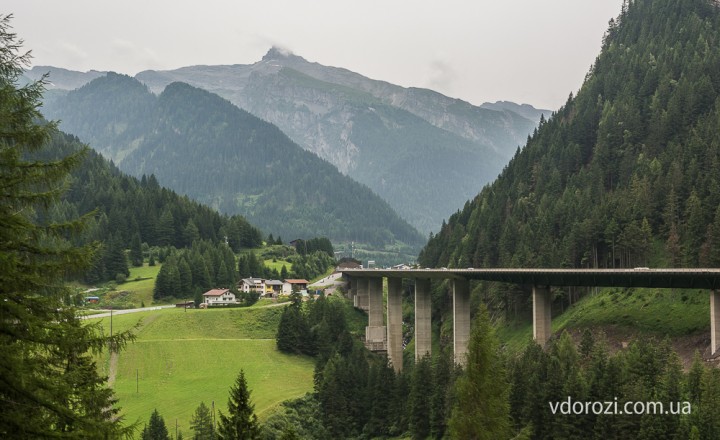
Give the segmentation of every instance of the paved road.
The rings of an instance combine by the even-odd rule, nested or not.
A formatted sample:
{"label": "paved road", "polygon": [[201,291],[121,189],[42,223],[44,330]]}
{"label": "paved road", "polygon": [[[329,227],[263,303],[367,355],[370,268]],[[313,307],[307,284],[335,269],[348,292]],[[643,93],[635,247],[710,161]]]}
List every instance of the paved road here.
{"label": "paved road", "polygon": [[[174,308],[176,305],[165,305],[161,306],[157,306],[133,309],[113,310],[111,315],[118,315],[132,313],[147,311],[157,310],[169,308]],[[96,314],[87,315],[83,317],[85,319],[110,317],[111,313],[109,310],[108,312]]]}
{"label": "paved road", "polygon": [[341,283],[340,278],[342,277],[342,273],[338,272],[332,274],[313,283],[307,286],[311,288],[323,286],[329,286]]}

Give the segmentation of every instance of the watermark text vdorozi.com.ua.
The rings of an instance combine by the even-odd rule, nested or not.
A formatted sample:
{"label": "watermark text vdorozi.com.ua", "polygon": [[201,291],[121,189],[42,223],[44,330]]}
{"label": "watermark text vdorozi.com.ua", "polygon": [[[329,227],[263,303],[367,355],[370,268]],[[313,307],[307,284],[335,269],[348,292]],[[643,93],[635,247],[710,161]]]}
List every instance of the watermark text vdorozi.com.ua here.
{"label": "watermark text vdorozi.com.ua", "polygon": [[692,408],[690,402],[685,401],[679,402],[668,402],[650,401],[646,402],[636,401],[619,402],[616,396],[613,401],[574,401],[568,396],[567,400],[552,402],[548,402],[552,414],[571,415],[587,415],[591,414],[598,415],[634,415],[653,414],[676,415],[686,415],[691,414]]}

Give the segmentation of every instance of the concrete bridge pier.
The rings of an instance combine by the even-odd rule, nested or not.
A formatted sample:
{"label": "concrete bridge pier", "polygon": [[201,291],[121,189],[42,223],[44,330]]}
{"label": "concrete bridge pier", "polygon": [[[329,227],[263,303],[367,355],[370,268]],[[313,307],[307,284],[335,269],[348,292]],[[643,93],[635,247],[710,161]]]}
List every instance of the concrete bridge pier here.
{"label": "concrete bridge pier", "polygon": [[454,360],[456,364],[463,366],[467,365],[467,353],[470,334],[470,296],[469,281],[466,279],[455,279],[453,282],[453,322],[454,344]]}
{"label": "concrete bridge pier", "polygon": [[431,341],[432,337],[431,314],[431,304],[430,279],[415,279],[415,358],[417,362],[425,356],[431,354]]}
{"label": "concrete bridge pier", "polygon": [[384,325],[383,290],[382,291],[383,278],[379,277],[374,277],[366,279],[367,283],[368,309],[368,325],[366,328],[366,336],[365,341],[368,348],[373,351],[383,351],[387,350],[386,339],[387,335],[387,331]]}
{"label": "concrete bridge pier", "polygon": [[711,329],[711,356],[718,354],[720,339],[720,291],[716,290],[710,290],[710,307]]}
{"label": "concrete bridge pier", "polygon": [[355,277],[350,277],[350,279],[348,285],[348,291],[347,295],[348,299],[352,299],[354,304],[355,302],[355,297],[357,294],[357,285],[358,279]]}
{"label": "concrete bridge pier", "polygon": [[387,351],[389,360],[395,371],[400,373],[403,369],[403,345],[402,322],[402,278],[387,278],[388,289],[387,306]]}
{"label": "concrete bridge pier", "polygon": [[368,278],[364,277],[357,278],[357,286],[356,293],[354,299],[354,306],[363,310],[367,311],[369,306],[368,289]]}
{"label": "concrete bridge pier", "polygon": [[533,286],[532,296],[533,302],[533,338],[539,345],[544,346],[551,335],[551,295],[549,286],[536,286]]}

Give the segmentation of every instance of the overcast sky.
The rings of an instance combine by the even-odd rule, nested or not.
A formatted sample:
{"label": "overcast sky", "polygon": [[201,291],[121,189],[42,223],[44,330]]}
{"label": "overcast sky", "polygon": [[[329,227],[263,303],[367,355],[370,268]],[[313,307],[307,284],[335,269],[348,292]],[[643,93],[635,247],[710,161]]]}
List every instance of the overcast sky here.
{"label": "overcast sky", "polygon": [[618,16],[623,0],[451,0],[437,1],[415,0],[257,0],[253,1],[223,0],[67,0],[3,0],[1,13],[14,13],[13,30],[25,41],[24,48],[32,50],[34,65],[49,65],[82,71],[109,70],[132,75],[146,69],[169,69],[198,64],[251,64],[259,60],[273,44],[320,64],[346,68],[369,77],[405,86],[425,87],[477,104],[507,100],[555,110],[564,103],[569,93],[577,91],[599,50],[609,19]]}

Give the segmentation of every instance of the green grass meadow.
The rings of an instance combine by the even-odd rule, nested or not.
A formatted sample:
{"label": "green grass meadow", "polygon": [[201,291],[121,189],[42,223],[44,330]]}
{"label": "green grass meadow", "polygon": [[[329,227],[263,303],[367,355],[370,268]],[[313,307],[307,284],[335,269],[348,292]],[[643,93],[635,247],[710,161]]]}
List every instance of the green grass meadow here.
{"label": "green grass meadow", "polygon": [[[553,310],[552,325],[552,333],[556,334],[564,330],[609,326],[636,331],[660,337],[677,337],[689,335],[708,330],[710,325],[709,296],[707,291],[692,290],[636,288],[629,289],[615,288],[608,288],[586,296],[561,314],[556,314],[558,310]],[[532,339],[532,324],[531,319],[510,323],[506,323],[498,327],[496,334],[509,351],[514,352],[523,349],[526,343]]]}
{"label": "green grass meadow", "polygon": [[[175,422],[186,438],[190,437],[189,422],[197,406],[203,401],[209,406],[214,402],[216,410],[227,412],[228,393],[242,367],[245,372],[256,413],[261,419],[284,400],[301,396],[312,390],[314,362],[311,358],[282,354],[276,348],[274,338],[282,307],[245,308],[200,310],[166,309],[112,316],[113,333],[134,328],[138,339],[118,354],[116,366],[111,366],[110,357],[106,352],[98,361],[103,374],[116,376],[113,386],[127,424],[139,422],[140,430],[153,410],[157,409],[174,435]],[[110,318],[97,318],[89,322],[100,322],[106,334],[110,332]]]}
{"label": "green grass meadow", "polygon": [[130,267],[130,275],[125,283],[122,284],[117,288],[131,292],[133,298],[139,305],[142,301],[149,306],[153,301],[153,291],[156,278],[162,264],[157,264],[154,266],[148,266],[147,263],[141,267]]}
{"label": "green grass meadow", "polygon": [[284,266],[288,272],[292,271],[292,263],[288,261],[280,259],[275,259],[275,261],[272,259],[266,259],[263,261],[265,266],[272,270],[273,269],[277,270],[279,274]]}

